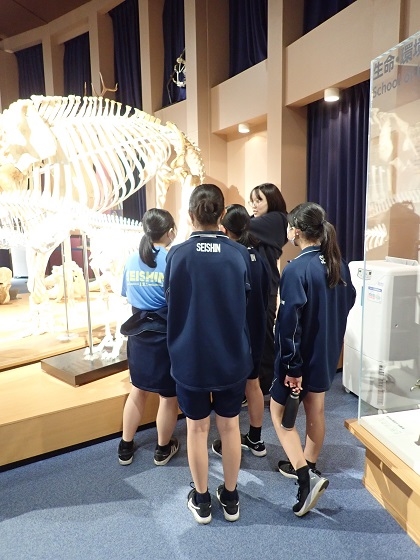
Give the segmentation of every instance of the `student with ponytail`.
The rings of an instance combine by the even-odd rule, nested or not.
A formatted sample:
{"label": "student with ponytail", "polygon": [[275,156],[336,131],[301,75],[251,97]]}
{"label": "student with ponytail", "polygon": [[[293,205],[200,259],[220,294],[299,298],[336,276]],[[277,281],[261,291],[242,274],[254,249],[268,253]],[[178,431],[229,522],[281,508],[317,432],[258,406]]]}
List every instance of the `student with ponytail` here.
{"label": "student with ponytail", "polygon": [[[267,454],[265,444],[261,437],[262,425],[264,414],[264,399],[258,376],[265,340],[265,333],[267,318],[267,309],[270,290],[270,274],[265,259],[259,254],[258,249],[259,241],[249,232],[250,217],[245,207],[239,204],[232,204],[226,207],[226,212],[221,222],[220,229],[231,239],[246,247],[248,251],[251,265],[251,290],[249,294],[246,311],[249,330],[253,362],[253,369],[247,380],[245,394],[247,401],[250,425],[247,434],[241,434],[241,444],[243,449],[250,450],[256,457],[263,457]],[[220,439],[216,439],[212,445],[212,451],[222,457],[222,445]]]}
{"label": "student with ponytail", "polygon": [[188,240],[170,249],[168,256],[165,277],[165,292],[168,305],[168,345],[172,368],[171,373],[176,382],[176,388],[179,405],[187,420],[187,454],[194,486],[188,494],[187,506],[198,523],[207,525],[212,519],[212,504],[208,486],[209,478],[208,440],[211,414],[213,410],[223,447],[222,463],[224,480],[215,491],[226,521],[233,522],[239,519],[239,498],[237,482],[241,458],[241,441],[239,425],[239,414],[248,376],[253,367],[246,312],[251,273],[251,262],[247,248],[229,238],[218,229],[224,212],[224,198],[221,189],[213,184],[203,184],[193,189],[189,202],[189,213],[193,230]]}
{"label": "student with ponytail", "polygon": [[165,465],[178,452],[179,444],[173,433],[178,418],[178,408],[175,383],[170,374],[170,361],[167,346],[167,306],[163,288],[166,263],[167,249],[175,237],[175,223],[171,214],[166,210],[153,208],[145,212],[142,222],[144,232],[140,241],[139,252],[133,253],[127,260],[124,271],[122,293],[132,307],[133,315],[122,327],[121,332],[128,335],[127,355],[132,387],[124,407],[122,437],[118,449],[118,457],[120,465],[128,465],[132,463],[134,454],[134,437],[142,418],[148,396],[152,392],[159,394],[159,407],[156,419],[158,439],[154,454],[154,464],[160,466]]}
{"label": "student with ponytail", "polygon": [[[280,473],[289,478],[297,479],[299,487],[296,504],[292,507],[294,512],[299,517],[304,515],[315,506],[318,499],[330,483],[316,468],[316,463],[322,448],[325,434],[324,402],[325,392],[329,390],[336,372],[344,336],[348,314],[355,301],[355,290],[352,284],[348,265],[342,260],[334,226],[328,222],[323,208],[316,203],[307,202],[297,206],[288,215],[287,237],[292,244],[300,248],[300,254],[283,269],[280,288],[281,300],[276,323],[276,338],[277,350],[274,381],[271,390],[271,416],[277,434],[288,459],[279,462],[278,466]],[[281,426],[284,409],[288,394],[292,389],[300,392],[300,399],[303,404],[306,420],[306,438],[303,450],[297,429],[286,430]]]}

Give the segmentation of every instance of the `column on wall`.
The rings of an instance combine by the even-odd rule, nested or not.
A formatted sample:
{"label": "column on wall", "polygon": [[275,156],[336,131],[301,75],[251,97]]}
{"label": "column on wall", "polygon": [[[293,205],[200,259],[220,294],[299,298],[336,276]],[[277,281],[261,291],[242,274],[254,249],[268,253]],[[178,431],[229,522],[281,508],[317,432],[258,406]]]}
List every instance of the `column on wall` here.
{"label": "column on wall", "polygon": [[164,54],[163,37],[162,16],[164,5],[164,0],[139,0],[139,19],[140,41],[140,55],[142,79],[142,90],[143,110],[148,113],[153,114],[162,107],[162,90],[164,66]]}
{"label": "column on wall", "polygon": [[184,6],[186,38],[187,96],[187,133],[200,147],[206,170],[206,181],[215,183],[222,187],[226,185],[227,177],[227,156],[226,141],[211,132],[211,87],[217,84],[219,80],[227,79],[228,69],[228,8],[227,3],[220,0],[208,0],[204,2],[197,0],[185,0]]}
{"label": "column on wall", "polygon": [[[112,21],[110,17],[107,13],[103,14],[94,10],[89,16],[89,32],[90,54],[92,83],[93,87],[92,94],[95,95],[95,91],[99,96],[103,88],[100,77],[101,74],[106,88],[114,89],[115,85],[114,58],[114,43]],[[105,96],[110,99],[115,99],[115,93],[107,91]]]}
{"label": "column on wall", "polygon": [[[300,37],[302,33],[303,11],[303,0],[284,0],[280,2],[269,0],[268,25],[267,94],[267,179],[280,187],[289,210],[306,200],[306,175],[307,137],[306,108],[290,108],[285,105],[284,86],[284,80],[286,76],[284,55],[286,46]],[[286,246],[281,265],[294,255]]]}
{"label": "column on wall", "polygon": [[8,108],[10,104],[18,98],[18,93],[19,89],[18,84],[18,69],[17,60],[13,53],[11,53],[0,51],[0,66],[1,70],[0,75],[0,112],[1,112]]}
{"label": "column on wall", "polygon": [[63,67],[64,45],[59,43],[54,35],[45,34],[42,39],[44,67],[44,73],[46,96],[59,95],[63,95],[64,89],[64,72]]}

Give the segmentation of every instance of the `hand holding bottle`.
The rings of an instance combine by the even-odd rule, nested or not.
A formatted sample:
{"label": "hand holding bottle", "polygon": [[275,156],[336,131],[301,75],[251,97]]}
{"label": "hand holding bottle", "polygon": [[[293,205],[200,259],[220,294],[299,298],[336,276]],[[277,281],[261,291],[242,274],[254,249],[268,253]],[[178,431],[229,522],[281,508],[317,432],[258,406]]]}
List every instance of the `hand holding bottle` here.
{"label": "hand holding bottle", "polygon": [[282,421],[281,425],[283,429],[289,430],[293,429],[297,415],[300,401],[299,396],[300,391],[295,388],[291,390],[287,399],[283,413]]}

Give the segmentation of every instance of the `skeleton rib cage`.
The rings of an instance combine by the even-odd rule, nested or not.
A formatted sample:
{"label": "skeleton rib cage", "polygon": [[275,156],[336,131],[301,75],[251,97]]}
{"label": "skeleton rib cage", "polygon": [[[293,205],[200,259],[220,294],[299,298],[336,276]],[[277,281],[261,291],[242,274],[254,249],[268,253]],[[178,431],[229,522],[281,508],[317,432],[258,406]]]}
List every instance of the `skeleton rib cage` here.
{"label": "skeleton rib cage", "polygon": [[156,178],[158,206],[164,203],[167,186],[171,181],[188,182],[188,178],[194,178],[190,184],[198,184],[204,180],[204,168],[199,149],[172,123],[161,124],[160,120],[144,112],[101,97],[54,97],[33,96],[29,99],[18,100],[0,115],[0,172],[11,166],[19,174],[9,180],[7,172],[0,179],[0,247],[25,246],[27,250],[30,302],[37,304],[45,301],[46,291],[43,285],[46,264],[52,251],[74,230],[97,236],[96,231],[120,230],[130,238],[128,245],[132,244],[133,233],[138,232],[138,241],[141,235],[140,224],[109,218],[98,220],[100,215],[115,207],[137,191],[152,178]]}
{"label": "skeleton rib cage", "polygon": [[[139,110],[126,106],[122,114],[122,104],[108,99],[89,97],[52,97],[32,96],[31,100],[19,100],[3,113],[3,150],[5,161],[12,163],[28,177],[30,191],[46,193],[55,200],[61,197],[76,201],[99,212],[103,212],[115,206],[130,196],[151,179],[170,158],[172,147],[178,141],[176,129],[161,125],[159,120]],[[11,130],[18,123],[18,133]]]}

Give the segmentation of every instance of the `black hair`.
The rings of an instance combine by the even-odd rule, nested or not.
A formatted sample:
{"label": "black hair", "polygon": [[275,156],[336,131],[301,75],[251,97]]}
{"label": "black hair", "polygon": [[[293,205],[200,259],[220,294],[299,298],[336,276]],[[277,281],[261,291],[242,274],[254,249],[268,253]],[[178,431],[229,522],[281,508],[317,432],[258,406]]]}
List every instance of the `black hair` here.
{"label": "black hair", "polygon": [[287,210],[286,203],[281,192],[277,186],[271,183],[263,183],[253,188],[250,194],[250,198],[252,201],[252,194],[258,199],[260,199],[259,193],[263,193],[267,200],[268,207],[266,212],[278,211],[286,214]]}
{"label": "black hair", "polygon": [[327,270],[327,277],[328,285],[331,289],[340,283],[344,283],[340,273],[341,263],[341,252],[337,240],[336,231],[333,225],[327,221],[325,211],[320,205],[311,202],[307,202],[298,205],[288,214],[287,219],[291,227],[298,228],[302,233],[302,237],[307,240],[320,242],[321,252],[325,259]]}
{"label": "black hair", "polygon": [[224,227],[235,236],[236,241],[247,247],[256,247],[259,242],[251,233],[249,230],[250,217],[245,207],[239,204],[232,204],[226,207],[226,213],[221,222]]}
{"label": "black hair", "polygon": [[142,261],[151,268],[156,268],[156,256],[159,250],[155,248],[154,243],[160,240],[164,234],[169,232],[170,229],[175,229],[176,228],[174,219],[168,211],[163,209],[152,208],[145,212],[142,219],[143,231],[143,235],[140,241],[139,250],[139,254]]}
{"label": "black hair", "polygon": [[195,218],[199,225],[208,226],[217,225],[217,223],[224,210],[224,197],[220,188],[213,184],[203,184],[196,187],[191,194],[189,202],[189,214]]}

